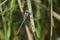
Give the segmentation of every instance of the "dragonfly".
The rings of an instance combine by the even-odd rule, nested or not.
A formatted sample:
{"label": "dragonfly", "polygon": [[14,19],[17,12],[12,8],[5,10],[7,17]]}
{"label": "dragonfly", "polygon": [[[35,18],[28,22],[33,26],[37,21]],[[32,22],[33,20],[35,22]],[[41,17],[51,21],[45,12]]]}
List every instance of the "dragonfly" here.
{"label": "dragonfly", "polygon": [[23,20],[17,32],[17,35],[19,33],[21,29],[27,18],[30,13],[28,10],[26,10],[24,15]]}
{"label": "dragonfly", "polygon": [[[17,32],[17,35],[19,33],[22,27],[26,20],[28,16],[28,14],[29,16],[31,12],[28,10],[26,10],[24,15],[23,20]],[[37,38],[35,33],[34,32],[34,37]],[[37,39],[36,38],[36,40],[37,40]]]}

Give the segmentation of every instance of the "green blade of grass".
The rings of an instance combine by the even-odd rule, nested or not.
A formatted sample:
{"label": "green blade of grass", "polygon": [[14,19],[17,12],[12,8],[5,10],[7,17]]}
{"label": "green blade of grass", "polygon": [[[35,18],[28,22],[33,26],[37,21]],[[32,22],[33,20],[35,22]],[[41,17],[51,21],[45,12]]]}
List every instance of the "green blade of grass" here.
{"label": "green blade of grass", "polygon": [[16,4],[16,0],[11,0],[9,9],[9,13],[10,17],[9,15],[8,26],[8,38],[10,38],[11,28],[12,24],[11,26],[12,22],[12,18],[13,12],[15,8]]}

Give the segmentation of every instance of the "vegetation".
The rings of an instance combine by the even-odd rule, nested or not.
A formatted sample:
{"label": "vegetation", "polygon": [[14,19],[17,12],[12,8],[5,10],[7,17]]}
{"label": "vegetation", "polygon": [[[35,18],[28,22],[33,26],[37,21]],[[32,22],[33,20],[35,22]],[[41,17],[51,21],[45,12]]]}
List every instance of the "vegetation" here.
{"label": "vegetation", "polygon": [[53,25],[54,23],[53,30],[53,40],[60,40],[60,30],[59,32],[60,28],[59,30],[60,26],[60,11],[59,13],[60,9],[60,0],[53,0]]}
{"label": "vegetation", "polygon": [[[52,40],[52,36],[54,36],[50,33],[52,33],[52,27],[54,30],[55,24],[54,23],[54,19],[51,15],[51,9],[52,11],[51,7],[52,3],[51,5],[52,1],[53,0],[0,0],[0,40]],[[57,0],[53,1],[56,2],[56,1]],[[51,20],[52,17],[53,20]],[[53,25],[52,23],[53,21]]]}

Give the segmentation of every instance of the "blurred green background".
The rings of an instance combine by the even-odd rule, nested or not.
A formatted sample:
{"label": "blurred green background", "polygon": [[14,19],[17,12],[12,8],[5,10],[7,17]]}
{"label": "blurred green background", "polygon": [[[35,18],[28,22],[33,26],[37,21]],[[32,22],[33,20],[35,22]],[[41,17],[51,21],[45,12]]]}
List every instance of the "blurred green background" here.
{"label": "blurred green background", "polygon": [[[50,12],[51,8],[50,10],[51,6],[51,0],[0,0],[0,40],[50,40],[51,39],[50,36],[51,22],[51,10]],[[17,32],[23,20],[23,18],[25,14],[25,13],[27,9],[30,13],[27,17],[27,18],[24,24],[23,24],[21,29],[19,33],[17,35]],[[56,2],[55,0],[54,2]]]}

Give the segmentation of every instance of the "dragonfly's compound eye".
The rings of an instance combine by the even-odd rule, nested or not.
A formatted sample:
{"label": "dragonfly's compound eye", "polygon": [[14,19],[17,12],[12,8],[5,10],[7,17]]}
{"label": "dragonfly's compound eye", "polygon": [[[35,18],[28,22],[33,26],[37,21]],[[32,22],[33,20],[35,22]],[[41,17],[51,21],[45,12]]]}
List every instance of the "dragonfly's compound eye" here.
{"label": "dragonfly's compound eye", "polygon": [[29,10],[26,10],[25,13],[25,15],[29,16],[27,15],[30,13]]}
{"label": "dragonfly's compound eye", "polygon": [[24,11],[27,13],[29,13],[29,10]]}
{"label": "dragonfly's compound eye", "polygon": [[24,11],[29,14],[32,12],[28,10]]}

